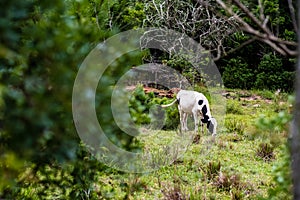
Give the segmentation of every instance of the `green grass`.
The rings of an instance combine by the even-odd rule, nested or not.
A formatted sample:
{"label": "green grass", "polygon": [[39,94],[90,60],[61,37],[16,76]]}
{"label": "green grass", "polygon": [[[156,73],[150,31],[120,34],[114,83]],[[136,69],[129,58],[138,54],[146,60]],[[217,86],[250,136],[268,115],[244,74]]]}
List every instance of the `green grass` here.
{"label": "green grass", "polygon": [[[128,183],[132,183],[131,192],[126,198],[131,199],[175,199],[176,195],[186,199],[257,199],[263,197],[268,199],[268,190],[274,187],[274,175],[271,171],[276,163],[281,163],[283,158],[279,156],[281,152],[280,148],[275,148],[274,152],[275,160],[266,161],[257,155],[257,148],[266,139],[259,137],[250,137],[252,132],[256,131],[254,124],[256,119],[262,114],[269,116],[277,114],[273,104],[258,100],[246,102],[247,101],[231,100],[230,101],[226,116],[216,116],[224,122],[224,126],[219,127],[217,138],[214,138],[207,133],[201,136],[198,144],[191,144],[184,154],[173,163],[165,166],[154,172],[145,174],[131,174],[123,175],[123,180],[126,179]],[[157,149],[170,145],[177,145],[176,142],[172,143],[170,138],[176,138],[180,140],[180,133],[173,131],[165,131],[145,130],[146,137],[140,137],[146,147]],[[208,170],[212,163],[220,163],[220,170],[214,175],[209,175]],[[283,146],[286,138],[283,137],[280,142]],[[252,106],[259,103],[259,107]],[[188,132],[187,134],[193,135],[193,132]],[[228,181],[227,183],[223,182],[223,179]],[[167,159],[162,156],[160,159]]]}
{"label": "green grass", "polygon": [[[280,195],[280,198],[289,199],[290,197],[287,193],[281,192],[285,189],[289,190],[289,182],[286,178],[288,173],[287,152],[285,148],[287,136],[286,130],[282,129],[273,130],[273,125],[281,120],[269,120],[270,124],[264,124],[265,129],[261,130],[257,125],[257,119],[262,115],[266,118],[278,118],[278,110],[287,110],[289,107],[287,102],[278,107],[274,105],[275,101],[271,104],[263,99],[249,101],[236,98],[227,101],[226,114],[217,110],[224,111],[220,103],[223,99],[219,99],[211,104],[212,112],[217,119],[219,125],[216,137],[212,137],[205,128],[205,132],[200,135],[197,142],[193,143],[195,135],[193,131],[184,132],[182,133],[177,130],[168,131],[160,130],[153,130],[143,127],[137,139],[143,148],[145,155],[145,163],[150,164],[154,167],[161,166],[158,170],[145,173],[125,173],[110,169],[96,172],[95,180],[91,187],[84,189],[79,186],[79,190],[83,190],[84,199],[111,199],[118,200],[124,199],[141,200],[164,199],[168,200],[179,199],[214,199],[218,200],[245,199],[268,199],[271,190],[274,196]],[[267,160],[257,155],[263,143],[272,144],[274,148],[272,159]],[[21,189],[26,193],[33,192],[44,188],[44,185],[36,188],[34,183],[32,187]],[[253,94],[248,91],[243,96],[250,96]],[[62,195],[57,189],[57,198]],[[34,176],[27,172],[28,177]],[[192,119],[191,121],[191,127],[193,127]],[[279,97],[283,101],[284,97]],[[253,106],[258,104],[261,106]]]}
{"label": "green grass", "polygon": [[[141,183],[147,183],[148,190],[135,191],[134,195],[132,195],[132,199],[159,199],[163,198],[163,194],[162,190],[179,185],[183,193],[187,195],[195,195],[203,199],[207,197],[214,197],[217,199],[230,199],[230,192],[220,190],[214,186],[214,180],[209,180],[205,170],[204,170],[209,162],[220,162],[221,168],[221,172],[226,173],[235,174],[240,176],[240,181],[245,185],[244,190],[244,199],[252,199],[258,196],[266,196],[268,189],[272,183],[272,177],[271,173],[272,167],[272,163],[264,162],[263,160],[256,156],[256,148],[259,144],[259,141],[254,140],[250,141],[245,140],[236,142],[230,140],[230,134],[221,134],[213,141],[211,137],[207,135],[201,137],[201,143],[191,145],[184,155],[174,163],[163,167],[159,170],[153,173],[136,175]],[[171,135],[173,131],[160,131],[160,135]]]}

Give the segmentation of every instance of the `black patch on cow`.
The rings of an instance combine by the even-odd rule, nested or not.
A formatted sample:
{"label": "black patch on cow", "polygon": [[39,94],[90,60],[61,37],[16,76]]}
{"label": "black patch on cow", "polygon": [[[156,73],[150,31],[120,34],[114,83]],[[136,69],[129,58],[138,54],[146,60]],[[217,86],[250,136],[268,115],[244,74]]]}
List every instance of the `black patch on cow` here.
{"label": "black patch on cow", "polygon": [[180,104],[180,98],[178,98],[177,101],[178,104]]}
{"label": "black patch on cow", "polygon": [[208,129],[210,133],[213,133],[214,128],[214,124],[212,123],[210,122],[212,121],[208,121],[207,126]]}
{"label": "black patch on cow", "polygon": [[207,115],[203,115],[203,118],[201,119],[202,123],[208,123],[209,121],[208,122],[209,118]]}
{"label": "black patch on cow", "polygon": [[205,114],[207,114],[207,107],[208,106],[204,105],[201,110],[202,111],[203,119],[201,119],[202,123],[207,123],[209,118],[209,116]]}
{"label": "black patch on cow", "polygon": [[204,117],[205,114],[206,116],[207,111],[207,107],[208,106],[204,105],[201,110]]}
{"label": "black patch on cow", "polygon": [[203,100],[199,100],[198,103],[198,105],[202,105],[204,101]]}

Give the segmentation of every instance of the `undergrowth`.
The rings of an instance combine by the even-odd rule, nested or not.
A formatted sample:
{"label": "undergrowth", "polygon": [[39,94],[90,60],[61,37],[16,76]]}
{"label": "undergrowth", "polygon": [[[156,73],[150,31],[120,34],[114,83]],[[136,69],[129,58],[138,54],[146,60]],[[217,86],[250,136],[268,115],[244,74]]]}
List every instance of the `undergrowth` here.
{"label": "undergrowth", "polygon": [[[282,110],[276,113],[272,106],[262,101],[255,102],[263,105],[258,109],[249,104],[243,104],[236,98],[229,103],[225,120],[225,130],[221,126],[216,137],[206,134],[199,133],[195,135],[193,131],[181,133],[177,130],[158,130],[144,128],[142,134],[136,138],[147,153],[152,156],[154,166],[160,168],[153,172],[138,174],[129,174],[117,171],[100,164],[90,155],[86,151],[78,152],[82,158],[79,166],[70,166],[62,169],[59,164],[37,167],[29,166],[27,170],[20,173],[18,187],[15,191],[6,190],[6,197],[2,194],[1,198],[17,197],[21,199],[38,199],[38,197],[46,197],[50,199],[67,199],[71,198],[84,199],[162,199],[168,200],[229,199],[233,200],[244,199],[291,199],[290,157],[287,142],[287,131],[290,118],[289,110]],[[139,98],[146,102],[154,104],[166,104],[172,100],[151,98],[140,91]],[[166,113],[167,120],[174,125],[173,114],[178,117],[178,112],[174,108]],[[184,142],[183,138],[190,138],[190,142],[186,149],[178,148]],[[92,162],[93,169],[85,168],[84,162]],[[146,110],[150,108],[144,107],[140,110]],[[132,103],[133,107],[140,105]],[[135,121],[142,126],[141,121]],[[281,108],[288,108],[284,104]],[[79,179],[82,184],[77,184]]]}

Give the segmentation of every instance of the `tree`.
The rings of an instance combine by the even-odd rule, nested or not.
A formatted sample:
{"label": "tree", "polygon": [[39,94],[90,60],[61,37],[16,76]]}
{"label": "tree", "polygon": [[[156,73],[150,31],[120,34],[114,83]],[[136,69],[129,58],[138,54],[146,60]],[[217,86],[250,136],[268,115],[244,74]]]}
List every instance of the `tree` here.
{"label": "tree", "polygon": [[[99,42],[112,35],[114,30],[109,28],[110,19],[106,12],[110,1],[62,1],[58,0],[49,2],[43,1],[26,1],[14,0],[7,3],[1,2],[0,14],[3,21],[0,25],[1,44],[0,49],[0,151],[0,198],[2,198],[3,189],[12,184],[20,171],[27,167],[34,166],[34,170],[38,170],[49,164],[62,163],[70,163],[85,166],[80,162],[85,162],[86,165],[92,164],[96,161],[87,162],[83,161],[83,157],[89,157],[86,152],[83,156],[77,153],[83,151],[74,126],[72,115],[72,88],[78,67],[88,53]],[[113,119],[112,115],[108,112],[105,119],[107,136],[114,141],[119,141],[120,146],[128,149],[131,144],[131,138],[115,126],[111,125]],[[116,80],[113,79],[123,74],[124,67],[119,70],[114,69],[114,77],[107,73],[102,83],[108,85]],[[117,60],[114,66],[128,66],[129,59]],[[109,104],[101,104],[96,108],[103,112],[111,109]],[[110,96],[111,92],[108,88],[102,89],[101,98],[96,98],[102,100],[104,95]],[[101,18],[98,22],[96,17]],[[100,6],[95,8],[95,4]]]}
{"label": "tree", "polygon": [[[231,0],[229,1],[215,0],[217,1],[193,0],[185,1],[181,0],[171,1],[161,1],[149,0],[145,2],[145,21],[144,26],[151,26],[176,30],[184,33],[196,40],[205,48],[211,52],[214,57],[214,60],[218,60],[223,57],[240,49],[256,41],[266,44],[282,55],[289,57],[295,57],[297,53],[296,49],[297,45],[296,41],[295,33],[298,29],[295,18],[294,2],[290,0],[286,3],[280,3],[279,1],[259,0],[255,3],[250,1]],[[236,46],[237,42],[235,36],[239,33],[243,35],[246,34],[250,37],[246,37],[244,42]]]}
{"label": "tree", "polygon": [[[246,33],[252,35],[251,39],[247,43],[257,40],[267,44],[279,53],[285,56],[294,57],[298,54],[296,49],[297,45],[295,41],[296,37],[287,41],[286,38],[282,38],[283,35],[279,33],[279,26],[285,23],[292,23],[293,31],[297,32],[298,30],[295,17],[295,11],[292,0],[288,0],[288,5],[290,16],[286,16],[286,19],[279,14],[280,12],[279,3],[278,1],[258,0],[258,5],[257,5],[259,16],[258,17],[244,4],[239,0],[232,0],[227,4],[221,0],[216,0],[219,5],[226,11],[229,16],[234,18],[240,25],[240,29]],[[240,17],[241,13],[246,14],[247,19]],[[285,26],[284,31],[291,33],[292,30],[288,30]],[[277,28],[271,28],[268,26],[273,26],[274,24]],[[228,4],[233,2],[233,5]],[[272,12],[269,11],[272,10]]]}
{"label": "tree", "polygon": [[[299,171],[300,161],[300,54],[298,51],[298,60],[296,69],[296,73],[295,90],[296,95],[294,107],[293,118],[291,125],[291,148],[292,168],[293,191],[294,199],[296,200],[300,199],[300,175]],[[298,44],[300,44],[300,35],[298,32]],[[298,20],[300,17],[300,9],[298,9]],[[298,0],[298,5],[300,5],[300,0]]]}
{"label": "tree", "polygon": [[228,37],[237,31],[237,21],[233,18],[228,18],[220,15],[214,8],[215,4],[211,3],[208,1],[191,1],[193,0],[186,1],[182,0],[168,1],[159,0],[159,1],[149,0],[145,2],[145,19],[144,26],[156,27],[175,30],[185,34],[192,38],[201,44],[205,49],[210,51],[214,56],[214,60],[219,60],[226,47],[223,44]]}

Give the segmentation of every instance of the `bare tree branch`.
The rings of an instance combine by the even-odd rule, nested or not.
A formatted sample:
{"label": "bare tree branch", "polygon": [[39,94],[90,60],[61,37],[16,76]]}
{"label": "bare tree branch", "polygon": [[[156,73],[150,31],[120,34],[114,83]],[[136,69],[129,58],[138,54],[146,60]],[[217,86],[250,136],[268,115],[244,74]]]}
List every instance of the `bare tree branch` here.
{"label": "bare tree branch", "polygon": [[[209,50],[216,61],[226,54],[236,51],[233,49],[225,48],[224,43],[232,34],[242,31],[249,34],[254,38],[268,45],[282,55],[295,57],[297,54],[297,43],[293,41],[288,41],[282,39],[269,28],[268,25],[270,17],[264,14],[265,10],[264,9],[262,0],[257,0],[259,8],[259,17],[257,17],[239,0],[234,0],[230,1],[249,19],[253,22],[254,26],[246,21],[235,12],[233,11],[232,6],[224,3],[224,0],[216,0],[216,5],[212,6],[212,2],[208,0],[196,0],[192,1],[176,0],[149,0],[145,2],[145,8],[146,18],[144,22],[144,26],[147,26],[171,29],[181,32],[191,37],[200,43],[205,49]],[[227,16],[220,12],[217,7],[221,8],[227,12]],[[293,12],[292,4],[290,4],[290,10]],[[243,45],[247,44],[246,41]]]}
{"label": "bare tree branch", "polygon": [[94,5],[94,12],[96,17],[96,21],[97,27],[100,31],[101,29],[99,22],[99,18],[97,9],[97,5]]}
{"label": "bare tree branch", "polygon": [[238,0],[233,0],[234,3],[251,19],[259,28],[265,32],[270,35],[273,35],[271,31],[266,27],[263,26],[261,22],[261,21],[258,20],[250,10],[249,12],[249,9]]}
{"label": "bare tree branch", "polygon": [[261,0],[258,0],[259,9],[260,13],[260,20],[263,21],[266,19],[265,15],[264,14],[264,10]]}
{"label": "bare tree branch", "polygon": [[269,20],[269,16],[267,16],[264,20],[263,24],[261,25],[264,27],[266,27]]}
{"label": "bare tree branch", "polygon": [[209,3],[209,1],[199,0],[192,1],[176,0],[171,1],[169,0],[149,0],[145,5],[146,20],[144,25],[148,26],[171,29],[181,32],[191,37],[200,43],[204,47],[210,51],[215,57],[215,59],[219,59],[224,53],[224,49],[223,44],[226,38],[237,31],[238,24],[234,18],[228,18],[217,14]]}
{"label": "bare tree branch", "polygon": [[253,42],[257,40],[257,37],[254,37],[246,41],[241,44],[236,48],[234,49],[229,50],[231,51],[225,52],[225,56],[227,56],[227,55],[237,51],[241,49],[245,46],[252,43]]}
{"label": "bare tree branch", "polygon": [[296,56],[297,54],[297,50],[296,52],[295,47],[297,47],[297,43],[292,41],[286,41],[281,39],[274,35],[270,29],[265,25],[263,25],[267,22],[262,22],[255,17],[252,12],[248,11],[250,10],[238,0],[233,0],[234,3],[253,21],[259,28],[262,32],[259,31],[254,28],[246,22],[240,17],[229,7],[221,0],[216,0],[219,5],[230,15],[236,19],[242,26],[241,29],[255,36],[261,41],[267,44],[275,50],[281,54],[285,56]]}
{"label": "bare tree branch", "polygon": [[290,12],[290,15],[292,20],[293,26],[295,31],[298,32],[298,28],[296,19],[295,10],[293,5],[292,0],[288,0],[288,4]]}

